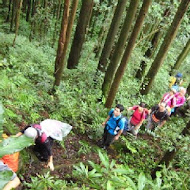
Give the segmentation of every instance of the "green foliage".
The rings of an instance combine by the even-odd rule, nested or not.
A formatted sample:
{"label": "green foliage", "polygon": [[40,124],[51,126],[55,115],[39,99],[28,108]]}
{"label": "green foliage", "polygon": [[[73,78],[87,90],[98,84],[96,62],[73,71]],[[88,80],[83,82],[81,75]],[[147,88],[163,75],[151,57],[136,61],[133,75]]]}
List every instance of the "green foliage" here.
{"label": "green foliage", "polygon": [[87,142],[83,140],[84,141],[79,141],[80,146],[81,144],[80,148],[78,152],[79,156],[81,154],[87,154],[91,152],[91,146],[87,143],[89,142]]}
{"label": "green foliage", "polygon": [[1,171],[0,180],[0,189],[4,189],[2,188],[11,180],[13,173],[11,170],[9,171]]}
{"label": "green foliage", "polygon": [[19,137],[10,137],[4,140],[0,143],[0,157],[3,157],[4,155],[11,154],[17,152],[18,152],[24,148],[29,146],[33,144],[34,144],[33,139],[31,138],[29,138],[24,135],[23,135]]}
{"label": "green foliage", "polygon": [[78,179],[78,183],[81,184],[97,189],[125,189],[134,190],[153,189],[157,190],[160,189],[164,189],[166,185],[162,184],[161,175],[156,174],[158,175],[155,181],[153,181],[149,178],[144,175],[141,171],[139,175],[136,173],[127,166],[126,165],[122,165],[116,164],[115,160],[110,161],[107,155],[102,153],[99,150],[99,155],[101,163],[99,164],[101,165],[93,163],[95,162],[89,161],[89,163],[90,167],[86,166],[82,163],[81,162],[78,166],[74,165],[75,170],[73,171],[73,175]]}
{"label": "green foliage", "polygon": [[45,173],[47,174],[41,175],[37,175],[37,177],[33,177],[32,175],[31,179],[31,183],[29,183],[25,182],[24,184],[29,188],[31,189],[29,190],[34,190],[39,189],[48,190],[50,187],[52,190],[56,190],[58,189],[63,190],[67,188],[67,182],[63,180],[58,179],[52,176],[51,176],[49,172]]}

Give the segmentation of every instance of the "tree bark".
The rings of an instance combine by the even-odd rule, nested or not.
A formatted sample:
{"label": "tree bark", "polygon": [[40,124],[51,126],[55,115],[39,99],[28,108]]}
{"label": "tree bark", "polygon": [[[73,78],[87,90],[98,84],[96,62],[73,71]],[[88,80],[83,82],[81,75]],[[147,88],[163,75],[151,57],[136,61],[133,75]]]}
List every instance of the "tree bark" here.
{"label": "tree bark", "polygon": [[91,16],[93,5],[94,4],[93,0],[84,0],[86,1],[82,1],[82,5],[79,17],[78,22],[75,33],[74,38],[69,56],[67,68],[69,69],[73,69],[77,68],[81,54],[83,44],[85,40],[85,36],[88,24]]}
{"label": "tree bark", "polygon": [[113,79],[117,68],[120,62],[128,36],[133,21],[135,16],[139,1],[140,0],[131,0],[130,6],[129,6],[127,14],[121,31],[120,36],[116,45],[114,53],[111,59],[106,72],[105,74],[104,81],[102,87],[102,95],[106,98],[108,93]]}
{"label": "tree bark", "polygon": [[28,0],[28,5],[26,15],[26,20],[28,23],[30,19],[31,5],[31,0]]}
{"label": "tree bark", "polygon": [[12,33],[13,29],[15,20],[15,15],[16,5],[16,1],[13,0],[12,7],[11,21],[10,26],[10,30]]}
{"label": "tree bark", "polygon": [[146,76],[142,85],[141,84],[141,89],[140,91],[142,95],[147,95],[150,90],[152,86],[154,79],[160,68],[166,56],[170,46],[177,33],[179,27],[183,17],[185,13],[188,8],[190,1],[188,0],[182,0],[171,25],[167,33],[159,50],[154,60],[150,69]]}
{"label": "tree bark", "polygon": [[[158,32],[156,32],[152,40],[151,41],[151,47],[149,47],[145,53],[144,57],[149,58],[151,57],[153,52],[157,46],[161,38],[162,31],[161,33],[160,29]],[[141,61],[140,68],[138,70],[136,74],[136,78],[141,79],[142,79],[145,74],[145,72],[147,65],[146,61],[142,60],[144,61]]]}
{"label": "tree bark", "polygon": [[6,22],[9,22],[10,18],[11,10],[11,6],[12,0],[9,0],[8,13],[7,15]]}
{"label": "tree bark", "polygon": [[[153,35],[153,38],[151,34],[150,38],[151,36],[151,44],[149,48],[147,50],[144,55],[144,57],[149,58],[151,58],[159,43],[161,38],[162,38],[163,32],[161,30],[162,26],[165,21],[165,18],[169,16],[170,14],[170,10],[168,7],[164,12],[162,17],[163,17],[162,21],[158,24],[153,24],[155,25],[154,30],[157,28],[158,28],[157,32]],[[135,77],[138,79],[142,79],[145,75],[145,72],[147,65],[146,61],[143,60],[142,62],[141,60],[140,67],[137,72]],[[149,41],[149,40],[150,39],[146,40]]]}
{"label": "tree bark", "polygon": [[56,20],[55,25],[54,29],[55,27],[53,34],[52,47],[54,47],[55,41],[56,43],[57,29],[57,25],[59,21],[60,15],[61,1],[62,0],[59,0],[58,7],[56,14]]}
{"label": "tree bark", "polygon": [[[161,160],[158,165],[151,173],[152,178],[155,179],[156,177],[156,172],[161,170],[162,169],[159,165],[163,164],[167,165],[165,166],[168,167],[170,163],[174,158],[176,154],[179,150],[180,149],[175,143],[174,146],[175,148],[171,151],[169,150],[166,152]],[[190,121],[189,121],[186,126],[181,133],[181,135],[187,136],[185,135],[190,135]],[[179,139],[176,141],[180,141],[180,139]]]}
{"label": "tree bark", "polygon": [[143,24],[144,19],[148,12],[149,7],[151,3],[151,0],[144,0],[143,3],[143,4],[137,19],[132,33],[126,48],[120,65],[119,66],[116,73],[108,95],[105,106],[108,108],[110,108],[116,95],[117,91],[119,87],[120,82],[123,76],[129,59],[132,51],[135,45],[135,42],[139,34]]}
{"label": "tree bark", "polygon": [[7,0],[2,0],[2,4],[4,8],[5,7],[7,2]]}
{"label": "tree bark", "polygon": [[16,12],[15,27],[15,36],[13,42],[13,47],[15,44],[16,38],[18,34],[19,25],[20,19],[20,14],[22,6],[22,1],[24,0],[17,0],[16,4],[17,4],[16,8]]}
{"label": "tree bark", "polygon": [[186,44],[186,45],[178,57],[176,62],[172,69],[173,71],[178,70],[182,63],[185,59],[189,53],[190,51],[190,38],[187,43]]}
{"label": "tree bark", "polygon": [[112,22],[106,39],[103,50],[102,51],[98,66],[98,70],[102,71],[103,73],[106,70],[108,61],[111,51],[112,47],[114,43],[115,37],[118,31],[122,16],[124,10],[126,6],[127,0],[119,0],[116,8]]}
{"label": "tree bark", "polygon": [[63,61],[65,66],[66,58],[66,57],[68,46],[70,41],[72,30],[75,17],[77,9],[78,4],[78,0],[73,0],[73,1],[70,13],[69,21],[66,34],[66,39],[63,51],[63,56],[64,60]]}
{"label": "tree bark", "polygon": [[63,51],[66,39],[66,33],[68,24],[69,12],[69,0],[65,0],[64,7],[64,11],[62,21],[61,30],[59,40],[58,46],[56,59],[55,62],[55,73],[54,71],[55,80],[53,88],[53,91],[55,86],[59,86],[60,84],[63,71],[64,67],[63,56]]}

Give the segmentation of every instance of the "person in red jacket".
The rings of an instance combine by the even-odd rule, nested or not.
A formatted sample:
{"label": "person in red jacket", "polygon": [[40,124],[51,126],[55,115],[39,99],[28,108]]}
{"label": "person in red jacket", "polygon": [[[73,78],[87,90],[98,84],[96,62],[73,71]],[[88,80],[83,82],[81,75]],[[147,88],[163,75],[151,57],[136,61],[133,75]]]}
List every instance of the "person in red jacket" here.
{"label": "person in red jacket", "polygon": [[129,130],[133,135],[137,136],[139,130],[142,124],[146,117],[149,113],[148,109],[145,108],[146,104],[143,102],[142,102],[138,105],[136,105],[132,107],[129,107],[128,110],[129,111],[133,110],[134,111],[130,119],[129,124]]}

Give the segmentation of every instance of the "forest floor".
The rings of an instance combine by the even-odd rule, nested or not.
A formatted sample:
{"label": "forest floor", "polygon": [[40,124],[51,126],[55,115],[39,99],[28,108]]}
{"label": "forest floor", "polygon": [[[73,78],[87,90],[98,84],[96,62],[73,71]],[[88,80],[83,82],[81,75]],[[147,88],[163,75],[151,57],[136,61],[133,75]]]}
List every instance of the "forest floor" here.
{"label": "forest floor", "polygon": [[[76,179],[72,175],[73,169],[73,165],[77,164],[81,162],[87,165],[89,160],[95,163],[100,164],[100,159],[96,150],[100,148],[99,146],[101,143],[101,138],[96,141],[89,139],[86,134],[77,134],[75,130],[75,133],[68,135],[64,142],[64,147],[59,144],[58,142],[54,142],[53,147],[54,162],[55,170],[50,172],[52,176],[54,176],[60,179],[65,180],[70,183],[71,182],[76,182]],[[44,174],[50,169],[45,168],[45,163],[38,160],[30,150],[29,151],[30,157],[29,161],[24,167],[22,171],[20,171],[21,177],[21,181],[29,183],[31,182],[31,176],[36,176]],[[152,136],[148,134],[144,134],[140,133],[137,139],[134,138],[134,140],[145,140],[149,142],[149,143],[157,148],[159,156],[158,159],[160,159],[162,152],[157,142],[156,144]],[[117,159],[119,156],[119,152],[117,149],[117,143],[114,143],[106,150],[108,154],[110,160],[113,159],[120,163]],[[88,143],[90,152],[81,152],[80,150],[81,146],[80,141],[84,141]],[[131,154],[130,149],[129,151],[126,147],[122,150],[127,154]],[[24,185],[21,185],[18,190],[24,189]]]}

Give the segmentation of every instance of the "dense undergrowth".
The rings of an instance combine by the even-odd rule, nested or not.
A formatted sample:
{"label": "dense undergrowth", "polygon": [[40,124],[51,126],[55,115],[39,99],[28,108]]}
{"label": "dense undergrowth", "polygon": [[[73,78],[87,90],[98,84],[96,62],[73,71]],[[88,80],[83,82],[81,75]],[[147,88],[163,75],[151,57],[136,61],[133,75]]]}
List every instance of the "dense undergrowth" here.
{"label": "dense undergrowth", "polygon": [[[101,95],[101,78],[94,87],[93,81],[98,61],[93,58],[93,50],[93,43],[86,44],[87,50],[83,52],[78,69],[72,70],[65,69],[62,83],[57,89],[55,97],[51,93],[54,80],[53,74],[55,57],[56,51],[48,46],[43,45],[36,41],[31,42],[25,37],[20,35],[17,38],[15,47],[12,48],[13,34],[5,34],[1,29],[0,36],[0,99],[4,107],[4,130],[14,134],[19,131],[19,128],[25,126],[29,123],[37,123],[47,118],[57,119],[72,124],[74,129],[72,135],[79,134],[86,137],[98,143],[103,131],[101,124],[107,116],[108,111],[104,106],[103,102],[96,101]],[[163,128],[155,131],[155,133],[147,134],[143,125],[140,136],[136,141],[131,135],[123,136],[119,141],[115,143],[113,149],[115,150],[114,157],[109,156],[102,150],[88,141],[80,141],[80,153],[87,155],[94,152],[99,156],[100,160],[99,164],[89,160],[89,163],[79,163],[74,166],[73,171],[72,178],[75,182],[58,178],[50,173],[36,176],[31,176],[32,180],[24,184],[24,188],[37,189],[48,189],[48,187],[52,189],[114,189],[186,189],[190,186],[189,173],[189,151],[188,147],[189,137],[178,136],[186,124],[186,118],[172,117]],[[133,78],[134,72],[133,63],[141,60],[142,56],[138,47],[132,56],[125,76],[121,84],[115,101],[121,103],[126,107],[134,105],[141,101],[145,101],[149,108],[160,101],[162,94],[168,90],[168,65],[164,66],[158,74],[156,78],[155,85],[150,93],[146,96],[142,96],[138,94],[139,86],[139,81]],[[163,170],[157,173],[157,178],[153,181],[150,176],[151,170],[156,167],[166,150],[173,150],[175,144],[181,148],[171,166],[167,170],[163,165]],[[26,151],[23,151],[21,158],[22,162],[27,162],[28,157]],[[19,174],[22,179],[22,169]],[[131,115],[125,111],[125,114]]]}

